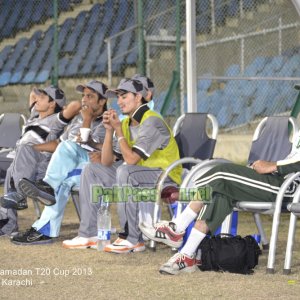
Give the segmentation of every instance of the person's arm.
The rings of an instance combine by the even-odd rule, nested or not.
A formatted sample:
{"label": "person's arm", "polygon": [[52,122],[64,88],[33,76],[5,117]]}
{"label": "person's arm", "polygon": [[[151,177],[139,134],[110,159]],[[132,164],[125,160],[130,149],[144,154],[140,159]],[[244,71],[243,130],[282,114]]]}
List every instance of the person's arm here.
{"label": "person's arm", "polygon": [[37,100],[36,97],[36,93],[35,95],[34,91],[31,91],[29,97],[29,106],[30,110],[32,109]]}
{"label": "person's arm", "polygon": [[93,163],[101,163],[101,157],[102,155],[100,151],[96,151],[94,152],[90,152],[88,153],[90,161]]}
{"label": "person's arm", "polygon": [[270,162],[262,160],[255,161],[251,166],[257,173],[262,174],[269,174],[274,172],[278,172],[278,174],[285,175],[292,173],[297,172],[300,170],[300,161],[296,158],[292,159],[287,159],[275,162]]}
{"label": "person's arm", "polygon": [[115,130],[116,135],[123,158],[124,161],[128,164],[133,165],[137,164],[140,160],[141,158],[142,157],[132,150],[132,148],[128,145],[127,141],[124,136],[121,123],[115,111],[110,114],[110,118],[109,120],[111,125]]}
{"label": "person's arm", "polygon": [[119,128],[119,126],[115,128],[116,132],[116,137],[117,135],[119,145],[123,158],[123,159],[126,163],[131,165],[135,165],[140,161],[141,157],[140,155],[133,151],[131,147],[128,144],[123,134],[121,126]]}
{"label": "person's arm", "polygon": [[70,120],[80,112],[81,108],[81,102],[79,101],[72,101],[61,111],[62,115],[65,120]]}
{"label": "person's arm", "polygon": [[114,131],[111,125],[110,124],[109,117],[111,112],[110,111],[106,111],[103,115],[103,124],[106,130],[104,141],[102,147],[101,159],[101,163],[105,166],[111,166],[113,163],[115,159],[113,152],[113,135]]}
{"label": "person's arm", "polygon": [[59,140],[53,140],[45,143],[32,145],[34,146],[31,146],[37,151],[44,152],[42,151],[53,153],[56,149],[59,143]]}
{"label": "person's arm", "polygon": [[296,158],[282,160],[277,162],[277,167],[278,173],[284,175],[300,171],[300,161],[298,156],[298,159]]}

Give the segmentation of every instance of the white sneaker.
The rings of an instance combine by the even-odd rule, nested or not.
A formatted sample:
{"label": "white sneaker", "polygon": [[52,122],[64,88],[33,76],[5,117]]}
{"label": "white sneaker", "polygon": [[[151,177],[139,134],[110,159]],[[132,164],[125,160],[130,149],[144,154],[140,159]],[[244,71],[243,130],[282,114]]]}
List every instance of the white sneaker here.
{"label": "white sneaker", "polygon": [[115,242],[111,244],[106,246],[104,249],[105,252],[118,253],[119,253],[140,252],[145,250],[145,246],[144,243],[140,242],[135,245],[130,242],[129,241],[124,239],[118,238]]}
{"label": "white sneaker", "polygon": [[63,247],[69,249],[82,249],[91,248],[95,249],[97,245],[97,236],[88,238],[78,236],[70,240],[67,240],[63,241]]}
{"label": "white sneaker", "polygon": [[144,223],[139,223],[139,227],[143,234],[149,238],[150,239],[157,242],[161,242],[171,247],[179,248],[182,245],[183,241],[183,237],[185,233],[185,231],[178,233],[175,230],[175,224],[171,222],[165,221],[161,221],[155,225],[155,227],[149,225]]}
{"label": "white sneaker", "polygon": [[159,272],[162,274],[172,275],[176,275],[180,273],[191,273],[196,271],[196,261],[194,256],[190,257],[181,253],[177,253],[169,259],[164,265],[163,264],[159,270]]}

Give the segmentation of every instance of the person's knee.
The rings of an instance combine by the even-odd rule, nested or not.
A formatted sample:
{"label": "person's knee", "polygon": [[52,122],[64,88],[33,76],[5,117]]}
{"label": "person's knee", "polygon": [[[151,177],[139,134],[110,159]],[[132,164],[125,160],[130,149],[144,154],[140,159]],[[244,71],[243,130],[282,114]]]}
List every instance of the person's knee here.
{"label": "person's knee", "polygon": [[224,163],[220,164],[214,167],[210,170],[207,172],[213,174],[221,172],[227,172],[232,170],[236,165],[232,163]]}
{"label": "person's knee", "polygon": [[223,186],[227,184],[228,182],[229,181],[225,179],[224,176],[218,176],[224,173],[235,173],[236,166],[237,167],[241,167],[232,163],[225,163],[216,166],[211,169],[200,178],[198,179],[204,179],[208,177],[210,177],[210,181],[209,184],[210,188],[214,188],[216,186]]}
{"label": "person's knee", "polygon": [[89,163],[85,165],[82,171],[82,176],[86,176],[86,175],[94,172],[94,167],[92,163]]}
{"label": "person's knee", "polygon": [[56,150],[57,151],[62,152],[75,149],[77,146],[78,145],[74,142],[70,140],[64,140],[66,141],[61,141],[58,146]]}
{"label": "person's knee", "polygon": [[116,175],[117,181],[118,182],[123,182],[121,183],[129,182],[130,173],[129,169],[130,171],[130,165],[120,165],[117,169]]}
{"label": "person's knee", "polygon": [[108,168],[98,163],[94,163],[90,162],[83,166],[82,175],[83,176],[87,175],[88,174],[93,174],[97,176],[100,176],[102,174],[106,174]]}

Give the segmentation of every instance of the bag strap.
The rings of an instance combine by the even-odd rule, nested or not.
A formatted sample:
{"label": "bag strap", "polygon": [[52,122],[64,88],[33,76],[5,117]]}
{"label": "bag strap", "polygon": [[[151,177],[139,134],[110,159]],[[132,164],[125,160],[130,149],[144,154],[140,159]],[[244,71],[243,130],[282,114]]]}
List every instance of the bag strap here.
{"label": "bag strap", "polygon": [[241,238],[241,236],[239,235],[234,236],[234,235],[227,233],[220,233],[214,236],[211,237],[218,237],[222,238],[222,236],[226,237],[230,237],[233,238],[234,237]]}

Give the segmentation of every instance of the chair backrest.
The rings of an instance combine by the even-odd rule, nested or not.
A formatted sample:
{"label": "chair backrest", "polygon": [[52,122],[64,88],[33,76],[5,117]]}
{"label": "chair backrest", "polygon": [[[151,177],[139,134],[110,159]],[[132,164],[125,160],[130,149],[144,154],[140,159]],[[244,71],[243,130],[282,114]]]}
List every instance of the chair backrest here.
{"label": "chair backrest", "polygon": [[7,148],[11,148],[15,147],[17,140],[21,137],[22,131],[22,127],[26,121],[26,119],[23,114],[17,113],[3,113],[0,117],[0,147]]}
{"label": "chair backrest", "polygon": [[[292,146],[299,129],[298,128],[295,118],[286,116],[279,116],[273,117],[265,117],[258,125],[254,133],[251,147],[248,159],[248,163],[250,164],[257,160],[277,161],[283,159],[291,152]],[[288,127],[289,121],[292,125],[293,130],[292,135],[292,141],[290,141]]]}
{"label": "chair backrest", "polygon": [[[173,129],[175,138],[177,142],[179,149],[181,158],[188,157],[198,158],[203,160],[212,158],[215,147],[218,130],[218,123],[216,119],[213,115],[205,113],[187,113],[178,118],[175,124]],[[207,131],[207,121],[211,121],[212,129],[211,137],[208,136]]]}

